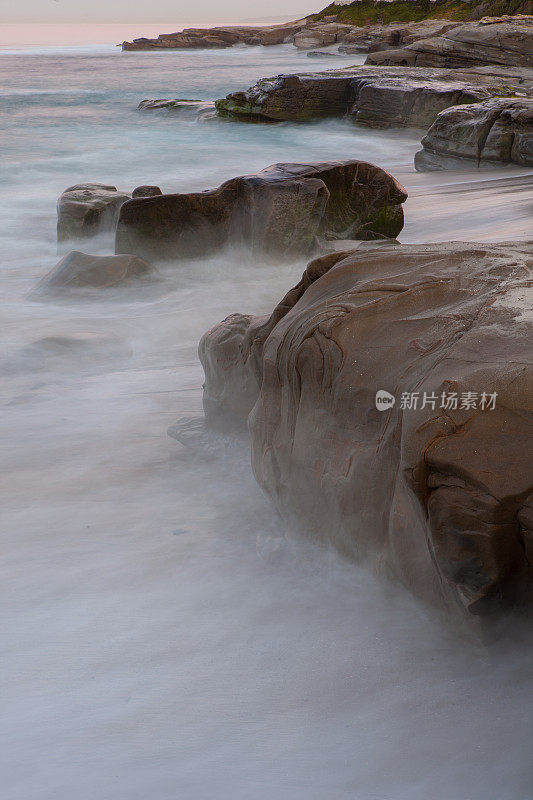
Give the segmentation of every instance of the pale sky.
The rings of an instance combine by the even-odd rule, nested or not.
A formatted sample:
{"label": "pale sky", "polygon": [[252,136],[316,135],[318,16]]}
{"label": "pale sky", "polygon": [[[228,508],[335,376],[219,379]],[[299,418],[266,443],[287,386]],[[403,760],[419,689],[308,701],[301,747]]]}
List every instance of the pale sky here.
{"label": "pale sky", "polygon": [[253,2],[247,0],[0,0],[0,22],[88,22],[92,23],[101,22],[141,22],[145,23],[176,22],[229,21],[250,21],[256,18],[301,17],[319,10],[327,4],[327,0],[260,0]]}

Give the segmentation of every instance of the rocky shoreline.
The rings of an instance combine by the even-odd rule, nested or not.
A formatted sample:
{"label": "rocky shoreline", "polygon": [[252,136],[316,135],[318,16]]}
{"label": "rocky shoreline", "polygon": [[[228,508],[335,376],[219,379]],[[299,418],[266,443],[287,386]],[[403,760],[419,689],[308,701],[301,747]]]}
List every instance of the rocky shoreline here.
{"label": "rocky shoreline", "polygon": [[[115,235],[115,256],[93,257],[74,250],[38,286],[38,294],[60,296],[62,291],[105,289],[138,281],[158,283],[157,262],[206,258],[228,247],[264,260],[312,258],[300,280],[266,317],[234,313],[204,335],[198,350],[205,373],[204,398],[205,422],[172,426],[170,435],[187,444],[198,435],[249,429],[255,478],[283,512],[293,516],[318,539],[329,542],[355,561],[366,561],[466,627],[479,630],[511,612],[530,613],[533,597],[533,472],[523,444],[531,434],[529,417],[533,401],[532,324],[526,293],[531,290],[532,242],[488,244],[458,242],[404,246],[395,240],[403,229],[406,191],[386,170],[364,161],[341,160],[317,163],[278,163],[255,174],[236,177],[211,190],[168,195],[155,186],[140,186],[131,193],[106,184],[82,184],[69,188],[58,201],[58,239],[63,243],[106,233]],[[533,19],[515,17],[461,24],[434,20],[407,26],[380,26],[379,36],[333,20],[305,21],[283,27],[283,39],[304,50],[334,44],[372,50],[364,66],[263,78],[251,87],[215,101],[216,114],[236,121],[299,122],[335,117],[376,128],[418,127],[426,132],[414,164],[419,171],[491,163],[533,166]],[[278,27],[267,29],[211,29],[144,41],[130,49],[280,43],[281,31]],[[213,105],[205,100],[166,99],[143,100],[138,109],[213,116]]]}

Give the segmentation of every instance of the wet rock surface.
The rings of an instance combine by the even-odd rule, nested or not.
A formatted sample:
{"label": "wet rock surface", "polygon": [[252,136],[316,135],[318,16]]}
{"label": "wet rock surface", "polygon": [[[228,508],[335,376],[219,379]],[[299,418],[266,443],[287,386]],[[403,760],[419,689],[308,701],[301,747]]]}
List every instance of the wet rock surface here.
{"label": "wet rock surface", "polygon": [[121,205],[130,199],[131,195],[117,190],[115,186],[97,183],[84,183],[71,186],[63,192],[58,201],[57,208],[57,233],[59,242],[75,238],[84,238],[96,235],[107,230],[111,230],[115,227]]}
{"label": "wet rock surface", "polygon": [[[352,559],[371,561],[382,574],[394,576],[420,597],[474,626],[512,610],[530,608],[533,595],[531,510],[533,499],[533,469],[525,442],[532,440],[531,408],[533,403],[533,326],[527,297],[531,290],[532,244],[457,244],[405,245],[359,253],[334,253],[310,263],[297,286],[290,290],[269,318],[233,314],[203,336],[199,350],[206,377],[204,396],[207,423],[215,427],[239,420],[251,429],[253,467],[257,480],[282,509],[302,520],[308,533],[331,542]],[[383,389],[396,400],[378,411],[376,394]]]}
{"label": "wet rock surface", "polygon": [[359,123],[375,126],[413,126],[428,127],[442,110],[453,105],[482,101],[498,94],[511,94],[516,91],[531,93],[533,88],[533,70],[519,68],[489,67],[460,70],[360,66],[322,72],[283,75],[262,79],[246,91],[229,94],[227,98],[215,101],[217,110],[220,115],[264,121],[277,121],[286,120],[303,121],[319,118],[350,115]]}
{"label": "wet rock surface", "polygon": [[478,163],[482,161],[513,163],[525,166],[533,166],[533,99],[517,98],[487,100],[478,104],[450,108],[440,113],[422,141],[423,148],[415,157],[415,166],[420,170],[446,168],[448,158],[456,159],[460,158],[467,159],[467,166],[473,159]]}
{"label": "wet rock surface", "polygon": [[395,238],[403,226],[402,204],[407,196],[406,192],[388,172],[367,162],[355,161],[336,161],[314,164],[276,164],[254,175],[235,178],[210,191],[186,194],[173,194],[131,200],[122,207],[117,227],[116,252],[134,253],[143,258],[171,259],[201,257],[227,245],[250,248],[254,252],[293,257],[311,252],[318,239],[368,239]]}

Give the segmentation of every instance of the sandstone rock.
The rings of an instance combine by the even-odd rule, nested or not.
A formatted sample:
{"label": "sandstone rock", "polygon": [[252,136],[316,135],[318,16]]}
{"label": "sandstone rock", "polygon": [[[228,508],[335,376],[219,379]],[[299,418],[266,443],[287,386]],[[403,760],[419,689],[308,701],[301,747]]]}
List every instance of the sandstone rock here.
{"label": "sandstone rock", "polygon": [[167,259],[200,257],[229,244],[250,248],[254,251],[289,256],[309,253],[318,237],[344,239],[394,238],[403,228],[402,204],[408,195],[389,173],[374,165],[358,161],[339,161],[314,164],[276,164],[254,175],[239,177],[228,181],[216,189],[199,193],[166,195],[132,200],[122,207],[117,229],[116,252],[134,253],[144,258],[153,257]]}
{"label": "sandstone rock", "polygon": [[456,68],[487,64],[497,64],[511,66],[533,67],[533,18],[518,18],[513,22],[492,22],[488,24],[481,22],[475,22],[455,27],[439,36],[420,40],[399,49],[373,53],[368,56],[366,63],[374,65],[389,65]]}
{"label": "sandstone rock", "polygon": [[[421,598],[475,625],[510,609],[531,607],[533,596],[533,466],[526,443],[532,441],[533,369],[533,328],[527,294],[533,262],[533,244],[442,244],[434,245],[404,245],[360,253],[335,253],[310,263],[298,285],[289,292],[270,317],[257,318],[235,314],[204,335],[199,350],[206,377],[204,398],[207,422],[216,426],[236,419],[250,426],[255,477],[280,507],[303,521],[305,532],[332,543],[354,560],[372,562],[380,573],[395,577]],[[379,389],[392,394],[396,401],[379,411],[374,400]],[[405,407],[413,393],[418,398],[416,408]]]}
{"label": "sandstone rock", "polygon": [[157,274],[155,270],[143,260],[132,255],[96,256],[76,251],[71,251],[42,279],[32,294],[35,299],[50,295],[62,295],[71,290],[103,289],[114,287],[141,278],[154,278]]}
{"label": "sandstone rock", "polygon": [[157,196],[162,194],[160,187],[156,186],[147,185],[143,185],[138,187],[133,190],[132,194],[132,198]]}
{"label": "sandstone rock", "polygon": [[[419,170],[447,168],[447,158],[456,158],[474,159],[478,164],[482,161],[509,163],[513,162],[525,166],[533,166],[533,99],[517,98],[492,99],[478,104],[453,107],[441,112],[422,141],[424,149],[415,155],[415,165]],[[451,166],[458,166],[455,160]]]}
{"label": "sandstone rock", "polygon": [[402,125],[429,127],[440,111],[449,106],[488,99],[495,94],[504,92],[508,94],[519,88],[528,93],[533,85],[533,71],[514,68],[481,68],[466,70],[367,67],[363,66],[313,73],[305,73],[264,78],[245,92],[229,94],[226,99],[216,101],[217,112],[222,115],[268,121],[275,120],[302,120],[351,114],[358,123],[381,126]]}
{"label": "sandstone rock", "polygon": [[69,239],[93,236],[106,230],[114,230],[119,210],[123,203],[130,199],[130,195],[126,193],[117,191],[115,186],[96,183],[84,183],[69,187],[59,198],[57,208],[58,221],[57,226],[58,241],[62,242]]}

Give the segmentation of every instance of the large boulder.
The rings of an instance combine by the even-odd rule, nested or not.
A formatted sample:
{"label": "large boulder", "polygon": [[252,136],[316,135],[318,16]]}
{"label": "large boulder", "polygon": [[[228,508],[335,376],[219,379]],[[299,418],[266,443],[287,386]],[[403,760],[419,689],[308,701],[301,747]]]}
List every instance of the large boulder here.
{"label": "large boulder", "polygon": [[219,115],[262,121],[289,120],[302,121],[326,117],[351,115],[358,123],[375,126],[412,126],[429,127],[441,110],[454,105],[481,101],[499,94],[510,94],[517,90],[531,92],[533,85],[533,71],[516,68],[481,68],[466,70],[367,67],[363,66],[312,73],[305,73],[264,78],[244,92],[233,93],[215,103]]}
{"label": "large boulder", "polygon": [[57,206],[57,234],[59,243],[71,239],[87,238],[115,228],[119,210],[123,203],[130,199],[130,194],[118,191],[115,186],[97,183],[82,183],[70,187],[61,194]]}
{"label": "large boulder", "polygon": [[533,166],[533,99],[517,98],[493,99],[479,104],[453,107],[441,112],[422,141],[423,148],[415,157],[415,165],[419,170],[444,168],[457,165],[456,159],[461,158],[468,159],[467,164],[474,160],[478,164],[484,161],[510,163],[514,163],[525,166]]}
{"label": "large boulder", "polygon": [[514,19],[507,17],[500,20],[492,18],[455,27],[438,36],[419,40],[400,48],[372,53],[367,57],[367,63],[373,65],[389,65],[454,68],[490,64],[512,66],[533,67],[533,17],[518,17]]}
{"label": "large boulder", "polygon": [[153,267],[141,259],[133,255],[97,256],[83,253],[79,251],[71,251],[42,279],[31,295],[35,300],[45,296],[62,295],[75,291],[99,290],[116,287],[120,285],[130,284],[140,279],[157,279],[158,274]]}
{"label": "large boulder", "polygon": [[530,607],[533,596],[533,464],[527,443],[533,441],[533,325],[526,293],[533,260],[533,244],[441,244],[413,245],[329,255],[310,264],[298,285],[288,293],[270,317],[256,318],[236,313],[204,335],[199,350],[206,376],[204,400],[208,424],[226,426],[229,421],[249,425],[255,477],[278,505],[302,521],[308,534],[332,543],[352,559],[373,563],[378,571],[402,581],[416,595],[474,625],[510,609]]}
{"label": "large boulder", "polygon": [[233,178],[214,190],[188,194],[173,194],[132,200],[122,206],[117,228],[116,252],[134,253],[144,258],[172,259],[202,257],[226,245],[243,246],[257,252],[291,257],[309,253],[318,239],[359,239],[394,238],[403,228],[402,204],[408,195],[388,172],[369,163],[357,161],[339,161],[314,164],[276,164],[254,175]]}

